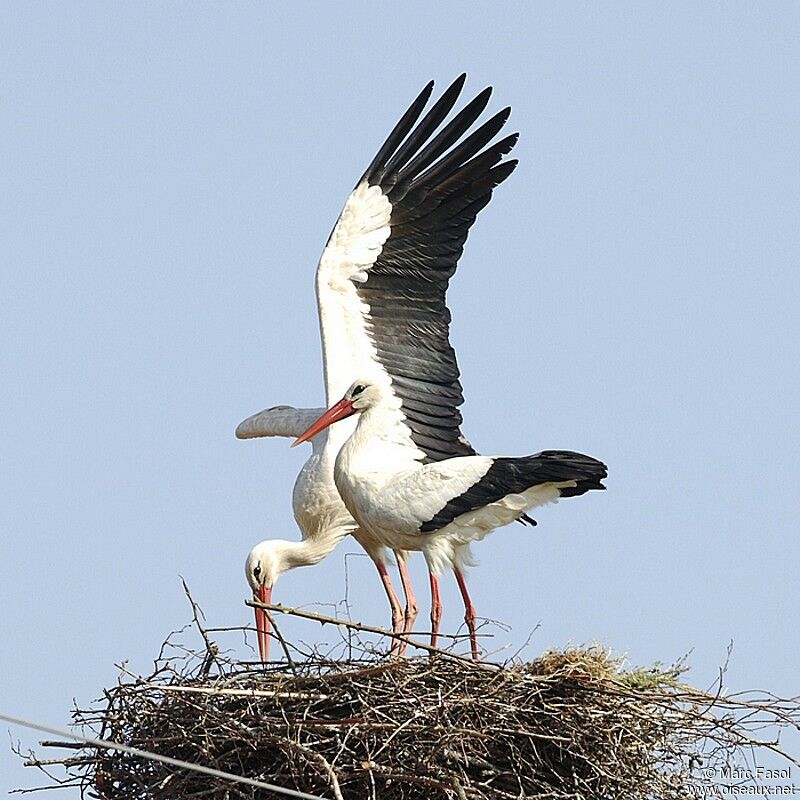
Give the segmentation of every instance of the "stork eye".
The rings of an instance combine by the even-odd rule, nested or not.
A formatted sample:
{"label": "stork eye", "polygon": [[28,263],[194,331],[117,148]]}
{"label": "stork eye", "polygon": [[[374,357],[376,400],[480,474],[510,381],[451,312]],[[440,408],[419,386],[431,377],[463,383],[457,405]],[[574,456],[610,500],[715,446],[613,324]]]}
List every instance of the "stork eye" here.
{"label": "stork eye", "polygon": [[254,569],[253,572],[254,572],[254,576],[258,579],[260,577],[261,573],[261,568],[260,564],[257,564]]}
{"label": "stork eye", "polygon": [[351,393],[353,398],[359,395],[364,392],[366,387],[361,384],[359,384],[353,388]]}

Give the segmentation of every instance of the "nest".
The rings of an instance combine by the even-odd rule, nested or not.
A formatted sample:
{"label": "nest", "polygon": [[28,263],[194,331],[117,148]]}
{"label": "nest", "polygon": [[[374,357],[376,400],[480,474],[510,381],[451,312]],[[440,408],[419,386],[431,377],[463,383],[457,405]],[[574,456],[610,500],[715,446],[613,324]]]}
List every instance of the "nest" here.
{"label": "nest", "polygon": [[[680,683],[680,669],[625,670],[620,659],[597,647],[550,652],[528,664],[479,665],[445,654],[394,661],[373,656],[343,660],[316,655],[270,667],[225,660],[204,632],[206,649],[181,660],[159,656],[153,676],[124,676],[95,709],[74,711],[75,722],[101,738],[321,797],[339,800],[499,799],[506,798],[676,800],[709,794],[709,776],[741,762],[755,745],[777,750],[777,742],[757,736],[764,725],[798,727],[798,704],[762,694],[727,698],[687,688]],[[140,755],[82,745],[67,758],[45,761],[34,757],[28,762],[51,771],[54,762],[66,767],[67,777],[57,782],[80,787],[82,795],[119,800],[166,798],[279,798],[276,792],[159,763]]]}

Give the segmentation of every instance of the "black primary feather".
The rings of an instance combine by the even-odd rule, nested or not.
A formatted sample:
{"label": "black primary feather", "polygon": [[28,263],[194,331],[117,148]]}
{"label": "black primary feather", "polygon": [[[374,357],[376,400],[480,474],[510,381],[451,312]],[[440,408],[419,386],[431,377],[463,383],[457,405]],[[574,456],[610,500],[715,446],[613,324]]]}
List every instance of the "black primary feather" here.
{"label": "black primary feather", "polygon": [[460,431],[463,397],[456,355],[449,341],[450,313],[446,306],[447,285],[456,268],[470,229],[481,209],[490,201],[493,189],[509,176],[518,162],[503,159],[517,141],[517,133],[492,142],[508,120],[510,108],[502,109],[469,133],[489,102],[492,87],[485,88],[445,123],[446,118],[454,111],[467,75],[461,74],[423,115],[423,111],[432,93],[432,83],[425,87],[393,130],[363,176],[370,185],[379,186],[391,203],[390,233],[375,264],[367,272],[367,280],[353,284],[361,300],[368,305],[367,332],[376,349],[377,358],[391,378],[413,441],[425,453],[425,463],[477,453]]}

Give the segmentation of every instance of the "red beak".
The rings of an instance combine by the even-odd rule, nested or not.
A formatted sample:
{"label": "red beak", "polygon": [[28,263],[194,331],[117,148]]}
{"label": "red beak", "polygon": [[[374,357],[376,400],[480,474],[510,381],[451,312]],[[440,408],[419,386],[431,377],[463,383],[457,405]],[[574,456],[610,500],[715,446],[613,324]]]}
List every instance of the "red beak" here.
{"label": "red beak", "polygon": [[352,401],[344,398],[328,409],[321,417],[320,417],[303,433],[293,442],[292,447],[309,440],[333,423],[346,418],[357,412]]}
{"label": "red beak", "polygon": [[[269,661],[270,636],[270,621],[267,613],[263,608],[255,608],[256,625],[260,659],[265,663]],[[268,588],[260,584],[255,594],[258,601],[265,604],[271,604],[272,587]]]}

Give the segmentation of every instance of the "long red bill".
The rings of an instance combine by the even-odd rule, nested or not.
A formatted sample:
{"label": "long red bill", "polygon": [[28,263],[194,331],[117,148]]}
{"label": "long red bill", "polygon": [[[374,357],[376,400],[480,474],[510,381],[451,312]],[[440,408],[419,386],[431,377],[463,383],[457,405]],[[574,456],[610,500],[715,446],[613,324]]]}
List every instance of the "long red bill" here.
{"label": "long red bill", "polygon": [[351,400],[343,398],[324,413],[303,433],[293,442],[292,447],[309,440],[333,423],[350,416],[356,412]]}
{"label": "long red bill", "polygon": [[[270,620],[268,614],[264,609],[256,607],[255,611],[256,625],[260,660],[265,663],[269,661],[270,637]],[[268,588],[260,584],[255,594],[258,601],[265,604],[271,604],[272,587]]]}

